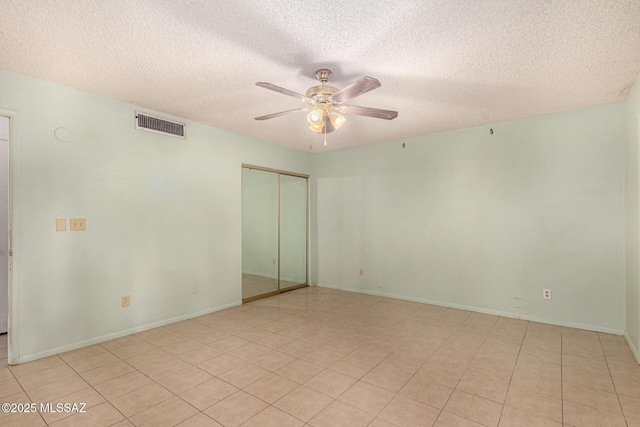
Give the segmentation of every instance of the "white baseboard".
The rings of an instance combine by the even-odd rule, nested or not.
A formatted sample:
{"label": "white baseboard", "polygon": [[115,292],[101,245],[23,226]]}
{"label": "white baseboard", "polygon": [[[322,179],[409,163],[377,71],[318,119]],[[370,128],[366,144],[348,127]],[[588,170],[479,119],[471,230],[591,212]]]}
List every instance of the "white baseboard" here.
{"label": "white baseboard", "polygon": [[379,292],[361,289],[357,289],[319,283],[315,283],[313,286],[323,287],[345,291],[365,294],[392,298],[452,308],[505,317],[514,318],[541,323],[587,330],[618,335],[623,335],[625,330],[619,329],[615,329],[592,325],[588,325],[568,322],[562,322],[530,316],[524,316],[514,313],[457,304],[434,300],[413,297],[383,292]]}
{"label": "white baseboard", "polygon": [[193,318],[241,305],[242,301],[238,301],[232,303],[189,314],[176,317],[136,327],[110,334],[105,335],[87,340],[60,347],[42,352],[32,354],[18,357],[16,360],[9,361],[11,365],[23,363],[62,353],[80,348],[136,333],[177,322]]}
{"label": "white baseboard", "polygon": [[629,336],[626,331],[625,331],[624,335],[625,339],[636,359],[638,363],[639,365],[640,363],[640,352],[634,345],[630,337]]}

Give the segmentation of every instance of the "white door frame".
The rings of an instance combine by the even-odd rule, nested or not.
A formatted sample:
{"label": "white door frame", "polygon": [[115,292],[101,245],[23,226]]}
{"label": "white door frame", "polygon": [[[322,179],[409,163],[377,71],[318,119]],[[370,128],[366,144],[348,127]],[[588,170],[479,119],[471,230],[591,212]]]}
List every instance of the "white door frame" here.
{"label": "white door frame", "polygon": [[13,219],[16,206],[13,202],[13,184],[16,176],[15,161],[17,150],[15,124],[17,113],[18,112],[0,108],[0,115],[9,118],[8,144],[9,156],[8,183],[7,195],[8,209],[7,215],[8,223],[8,242],[6,242],[8,251],[8,286],[7,305],[8,329],[7,333],[8,353],[8,364],[12,365],[13,361],[17,359],[17,347],[14,342],[17,335],[17,324],[15,317],[16,312],[12,308],[17,289],[13,286],[15,278],[14,269],[14,257],[15,243],[13,237],[13,230],[15,225]]}

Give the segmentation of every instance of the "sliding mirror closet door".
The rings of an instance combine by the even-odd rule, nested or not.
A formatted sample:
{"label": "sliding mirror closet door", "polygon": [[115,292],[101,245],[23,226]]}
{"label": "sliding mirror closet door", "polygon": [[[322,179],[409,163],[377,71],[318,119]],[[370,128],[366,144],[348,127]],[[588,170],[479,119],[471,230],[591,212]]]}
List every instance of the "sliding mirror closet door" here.
{"label": "sliding mirror closet door", "polygon": [[280,179],[280,290],[306,284],[307,280],[307,268],[306,264],[307,256],[307,179],[300,177],[281,174]]}
{"label": "sliding mirror closet door", "polygon": [[242,168],[242,291],[242,299],[249,298],[278,291],[278,175],[271,172],[256,169]]}
{"label": "sliding mirror closet door", "polygon": [[242,299],[246,302],[259,297],[273,295],[283,291],[307,285],[307,177],[284,172],[262,169],[254,166],[242,165],[242,243],[243,247],[242,276]]}

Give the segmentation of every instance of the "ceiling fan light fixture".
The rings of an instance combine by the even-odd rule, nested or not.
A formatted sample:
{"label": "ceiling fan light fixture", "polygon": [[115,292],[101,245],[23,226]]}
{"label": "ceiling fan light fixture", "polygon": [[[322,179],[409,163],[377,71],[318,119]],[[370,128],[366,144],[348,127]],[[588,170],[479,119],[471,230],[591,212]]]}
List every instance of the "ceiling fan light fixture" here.
{"label": "ceiling fan light fixture", "polygon": [[323,118],[324,114],[322,110],[317,108],[310,112],[307,118],[310,125],[319,125],[323,123]]}
{"label": "ceiling fan light fixture", "polygon": [[321,133],[323,129],[324,125],[325,124],[321,121],[320,123],[313,123],[309,126],[312,131],[319,133]]}
{"label": "ceiling fan light fixture", "polygon": [[330,114],[330,119],[331,123],[335,128],[336,129],[340,128],[344,123],[345,122],[345,118],[341,115],[335,112],[334,112]]}

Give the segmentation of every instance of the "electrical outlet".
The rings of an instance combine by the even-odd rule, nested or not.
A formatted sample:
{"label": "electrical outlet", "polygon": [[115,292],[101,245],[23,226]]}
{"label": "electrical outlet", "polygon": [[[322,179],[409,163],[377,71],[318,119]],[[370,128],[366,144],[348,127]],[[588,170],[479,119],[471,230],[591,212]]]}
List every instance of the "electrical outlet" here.
{"label": "electrical outlet", "polygon": [[276,260],[274,257],[272,260],[272,265],[276,265]]}
{"label": "electrical outlet", "polygon": [[66,231],[66,218],[56,218],[56,231],[58,232],[62,232]]}
{"label": "electrical outlet", "polygon": [[192,283],[191,286],[191,293],[196,293],[197,291],[197,285],[196,283]]}
{"label": "electrical outlet", "polygon": [[551,290],[549,289],[543,289],[543,299],[551,300]]}
{"label": "electrical outlet", "polygon": [[70,221],[70,231],[86,231],[86,219],[84,218],[71,218]]}
{"label": "electrical outlet", "polygon": [[360,276],[364,276],[364,269],[359,269],[359,274]]}
{"label": "electrical outlet", "polygon": [[130,303],[131,303],[130,299],[130,295],[124,295],[126,296],[122,296],[122,306],[123,308],[128,307],[130,307]]}

